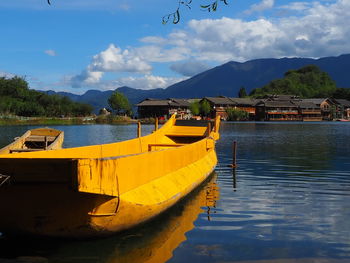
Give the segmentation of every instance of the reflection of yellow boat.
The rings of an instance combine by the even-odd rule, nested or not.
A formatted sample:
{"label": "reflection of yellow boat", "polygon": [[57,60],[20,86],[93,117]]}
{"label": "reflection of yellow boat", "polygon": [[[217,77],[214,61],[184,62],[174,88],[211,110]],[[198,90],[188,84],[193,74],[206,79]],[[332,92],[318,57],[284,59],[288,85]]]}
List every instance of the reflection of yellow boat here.
{"label": "reflection of yellow boat", "polygon": [[104,235],[130,228],[155,216],[170,207],[204,181],[213,170],[217,162],[215,142],[219,137],[219,119],[215,120],[214,125],[197,126],[195,121],[190,124],[177,121],[173,115],[163,127],[149,135],[124,142],[49,151],[42,151],[0,156],[0,174],[7,176],[9,184],[0,188],[0,199],[8,201],[0,203],[0,209],[6,216],[0,217],[0,231],[7,233],[23,233],[48,236],[81,237]]}
{"label": "reflection of yellow boat", "polygon": [[47,150],[60,149],[62,146],[64,138],[64,133],[58,130],[49,128],[39,128],[35,129],[29,130],[20,137],[16,138],[14,142],[5,147],[0,149],[0,154],[5,154],[21,152],[26,152],[42,150]]}
{"label": "reflection of yellow boat", "polygon": [[[117,263],[156,263],[165,262],[171,258],[175,249],[182,243],[186,241],[186,233],[194,228],[194,223],[200,214],[205,215],[205,210],[209,210],[211,205],[215,205],[216,200],[219,198],[219,191],[216,182],[217,176],[214,172],[208,180],[191,193],[182,201],[178,203],[160,216],[141,226],[107,238],[87,240],[82,241],[56,240],[48,243],[40,239],[29,239],[30,247],[36,251],[40,251],[39,255],[45,255],[48,262],[94,262]],[[28,254],[28,239],[8,238],[1,243],[2,250],[7,251],[16,248],[15,257],[21,256],[25,253]]]}
{"label": "reflection of yellow boat", "polygon": [[[165,262],[171,258],[174,250],[183,242],[186,240],[185,233],[194,228],[194,222],[200,213],[204,212],[203,207],[208,207],[208,209],[219,199],[219,192],[216,183],[216,173],[210,180],[199,192],[194,194],[193,197],[186,201],[181,212],[175,215],[174,211],[170,211],[169,215],[165,215],[168,217],[163,224],[155,222],[146,226],[148,228],[147,232],[154,232],[152,233],[143,233],[143,236],[151,236],[145,240],[136,243],[132,237],[128,245],[128,241],[124,242],[109,256],[107,263],[120,263],[124,262],[153,263]],[[156,224],[157,231],[154,230]]]}

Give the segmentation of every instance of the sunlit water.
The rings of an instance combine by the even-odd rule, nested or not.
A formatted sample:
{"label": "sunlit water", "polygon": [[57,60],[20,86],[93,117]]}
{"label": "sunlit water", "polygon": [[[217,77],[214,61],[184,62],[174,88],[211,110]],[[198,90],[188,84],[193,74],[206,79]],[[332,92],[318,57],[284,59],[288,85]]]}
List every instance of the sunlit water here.
{"label": "sunlit water", "polygon": [[[204,184],[186,199],[153,221],[130,231],[107,238],[87,241],[27,240],[0,238],[0,262],[30,261],[41,262],[199,262],[344,262],[350,262],[350,123],[221,123],[221,140],[216,144],[219,161],[215,174]],[[64,147],[70,147],[111,142],[134,138],[136,134],[136,125],[81,125],[79,126],[51,126],[65,132]],[[34,126],[0,126],[0,148],[15,138]],[[235,139],[238,143],[237,163],[239,167],[234,171],[226,166],[232,162],[232,143]],[[153,126],[144,124],[142,132],[146,135],[152,131]],[[1,210],[0,216],[6,216]]]}

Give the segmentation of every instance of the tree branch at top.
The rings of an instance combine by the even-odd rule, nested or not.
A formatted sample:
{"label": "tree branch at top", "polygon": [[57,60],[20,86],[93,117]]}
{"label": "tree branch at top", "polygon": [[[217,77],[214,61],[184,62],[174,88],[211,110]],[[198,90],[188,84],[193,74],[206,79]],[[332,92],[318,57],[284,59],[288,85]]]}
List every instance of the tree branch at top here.
{"label": "tree branch at top", "polygon": [[[178,5],[175,11],[162,17],[162,24],[167,24],[171,19],[173,24],[175,24],[179,23],[180,19],[180,9],[184,6],[190,9],[191,9],[192,0],[178,0]],[[220,2],[222,2],[226,5],[228,5],[228,0],[211,0],[211,3],[202,5],[200,5],[201,9],[210,12],[215,12],[217,9]],[[51,0],[47,0],[47,4],[51,5]]]}
{"label": "tree branch at top", "polygon": [[[178,6],[175,12],[171,13],[167,15],[163,16],[162,21],[163,24],[167,24],[171,19],[172,21],[172,23],[175,24],[179,23],[180,19],[180,9],[184,6],[190,9],[191,9],[192,0],[178,0]],[[201,9],[210,12],[214,11],[213,12],[217,11],[217,8],[220,2],[222,2],[226,5],[228,5],[228,0],[211,0],[211,3],[203,5],[200,5]]]}

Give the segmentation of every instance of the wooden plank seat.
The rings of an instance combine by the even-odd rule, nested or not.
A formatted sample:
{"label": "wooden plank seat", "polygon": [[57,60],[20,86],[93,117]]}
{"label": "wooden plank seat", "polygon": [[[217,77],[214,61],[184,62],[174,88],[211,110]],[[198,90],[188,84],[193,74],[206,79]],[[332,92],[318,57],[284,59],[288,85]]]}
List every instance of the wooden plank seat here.
{"label": "wooden plank seat", "polygon": [[55,140],[57,138],[54,136],[49,136],[35,135],[31,135],[26,138],[26,141],[39,142],[44,142],[46,141],[51,142]]}
{"label": "wooden plank seat", "polygon": [[182,137],[186,136],[191,137],[206,137],[207,127],[203,126],[205,127],[178,126],[173,126],[171,130],[168,130],[170,131],[166,133],[166,136],[175,137],[177,136]]}
{"label": "wooden plank seat", "polygon": [[184,145],[186,144],[149,144],[148,147],[148,151],[151,151],[152,149],[152,147],[179,147]]}

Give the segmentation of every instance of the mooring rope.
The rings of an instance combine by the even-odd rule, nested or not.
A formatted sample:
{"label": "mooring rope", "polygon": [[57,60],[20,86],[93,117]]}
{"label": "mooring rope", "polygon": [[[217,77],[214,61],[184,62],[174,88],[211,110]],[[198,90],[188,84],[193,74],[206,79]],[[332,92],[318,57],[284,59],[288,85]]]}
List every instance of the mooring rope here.
{"label": "mooring rope", "polygon": [[6,175],[0,174],[0,187],[7,181],[10,179],[10,176]]}

